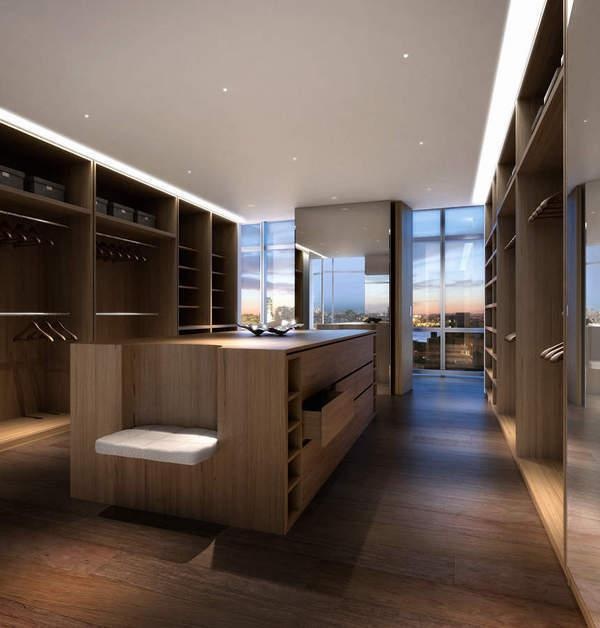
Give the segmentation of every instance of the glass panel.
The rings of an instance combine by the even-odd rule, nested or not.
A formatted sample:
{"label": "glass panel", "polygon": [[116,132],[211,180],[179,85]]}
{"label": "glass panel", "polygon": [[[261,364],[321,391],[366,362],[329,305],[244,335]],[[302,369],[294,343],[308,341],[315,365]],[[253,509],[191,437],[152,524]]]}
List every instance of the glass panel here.
{"label": "glass panel", "polygon": [[294,221],[279,221],[275,222],[265,222],[265,247],[287,245],[293,247],[295,244],[295,225]]}
{"label": "glass panel", "polygon": [[334,322],[353,322],[362,321],[365,316],[365,277],[364,273],[365,263],[364,257],[350,257],[346,258],[333,258],[333,288]]}
{"label": "glass panel", "polygon": [[324,320],[325,323],[333,323],[333,261],[331,258],[323,259],[323,298]]}
{"label": "glass panel", "polygon": [[260,230],[260,224],[246,224],[241,226],[240,277],[241,321],[245,323],[260,323],[261,298],[260,281]]}
{"label": "glass panel", "polygon": [[266,322],[278,325],[284,320],[290,321],[294,318],[295,282],[295,274],[294,270],[295,256],[295,249],[286,249],[282,250],[266,250],[265,255],[265,294]]}
{"label": "glass panel", "polygon": [[322,299],[323,270],[322,265],[322,259],[318,258],[312,258],[310,261],[310,305],[310,328],[313,328],[322,323],[322,310],[323,306]]}
{"label": "glass panel", "polygon": [[417,211],[413,212],[413,237],[417,238],[424,237],[440,237],[441,222],[441,211],[436,209],[437,210],[431,210]]}
{"label": "glass panel", "polygon": [[438,370],[441,368],[440,357],[440,329],[435,330],[413,330],[413,363],[415,368],[422,369],[431,369]]}
{"label": "glass panel", "polygon": [[463,208],[454,208],[445,210],[445,236],[463,236],[472,235],[481,236],[484,231],[484,216],[483,207],[467,207]]}
{"label": "glass panel", "polygon": [[446,299],[445,308],[445,326],[451,328],[484,328],[484,242],[482,238],[476,240],[451,240],[446,242],[445,249],[445,295]]}
{"label": "glass panel", "polygon": [[389,275],[376,275],[368,276],[365,277],[365,315],[370,318],[379,318],[383,320],[389,320]]}
{"label": "glass panel", "polygon": [[422,241],[413,243],[413,326],[417,328],[430,327],[440,327],[441,291],[440,284],[441,278],[440,241]]}
{"label": "glass panel", "polygon": [[479,371],[483,370],[484,337],[482,333],[468,333],[450,332],[445,334],[445,370]]}

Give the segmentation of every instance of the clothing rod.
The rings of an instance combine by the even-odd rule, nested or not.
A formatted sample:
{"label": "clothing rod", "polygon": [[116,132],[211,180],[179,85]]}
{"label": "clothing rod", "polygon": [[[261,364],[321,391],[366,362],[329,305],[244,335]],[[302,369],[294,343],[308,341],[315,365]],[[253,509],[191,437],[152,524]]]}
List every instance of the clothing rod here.
{"label": "clothing rod", "polygon": [[118,236],[115,236],[98,232],[97,231],[97,236],[104,238],[112,239],[130,244],[151,248],[157,248],[157,246],[152,244],[147,243],[129,239]]}
{"label": "clothing rod", "polygon": [[44,219],[34,217],[5,210],[0,210],[0,214],[6,215],[39,223],[55,227],[66,229],[70,229],[70,226],[55,222]]}

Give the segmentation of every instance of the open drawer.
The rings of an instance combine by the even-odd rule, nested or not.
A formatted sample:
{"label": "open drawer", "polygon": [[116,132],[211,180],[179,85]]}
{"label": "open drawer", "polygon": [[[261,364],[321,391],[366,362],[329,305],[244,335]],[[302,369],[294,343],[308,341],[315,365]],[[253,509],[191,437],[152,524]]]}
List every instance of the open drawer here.
{"label": "open drawer", "polygon": [[353,396],[350,391],[327,390],[319,393],[305,400],[303,404],[303,433],[305,438],[317,440],[321,446],[326,446],[352,419],[354,415],[354,405]]}

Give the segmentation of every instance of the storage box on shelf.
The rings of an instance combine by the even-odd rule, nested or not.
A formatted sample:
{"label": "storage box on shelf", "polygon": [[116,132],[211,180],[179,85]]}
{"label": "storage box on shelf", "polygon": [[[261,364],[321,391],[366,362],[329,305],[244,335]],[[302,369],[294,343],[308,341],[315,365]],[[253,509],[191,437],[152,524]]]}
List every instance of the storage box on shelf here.
{"label": "storage box on shelf", "polygon": [[[501,426],[534,500],[559,559],[564,561],[563,466],[564,411],[563,404],[563,375],[561,364],[539,358],[542,350],[561,341],[563,336],[563,226],[561,209],[563,192],[563,138],[564,80],[561,65],[563,40],[562,1],[548,0],[541,21],[486,206],[486,233],[490,235],[486,249],[486,282],[496,276],[495,284],[486,283],[486,384]],[[507,178],[508,169],[514,161],[514,173]]]}
{"label": "storage box on shelf", "polygon": [[210,332],[211,314],[210,308],[211,300],[211,214],[184,201],[179,202],[178,292],[178,326],[180,334],[205,333]]}
{"label": "storage box on shelf", "polygon": [[[12,175],[4,178],[9,183],[0,185],[0,326],[0,450],[68,429],[69,423],[69,345],[76,338],[87,343],[93,339],[91,282],[93,261],[91,247],[92,163],[8,126],[0,126],[0,163],[12,169]],[[21,188],[25,178],[15,175],[15,170],[54,182],[63,189],[62,200],[49,197],[50,189],[41,194],[29,192]]]}

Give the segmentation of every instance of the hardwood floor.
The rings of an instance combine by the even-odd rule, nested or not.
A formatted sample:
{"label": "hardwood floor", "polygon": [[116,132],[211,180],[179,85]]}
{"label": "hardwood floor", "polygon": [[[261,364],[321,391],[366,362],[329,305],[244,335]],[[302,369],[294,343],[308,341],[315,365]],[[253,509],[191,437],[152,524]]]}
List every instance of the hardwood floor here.
{"label": "hardwood floor", "polygon": [[0,454],[0,626],[126,626],[145,627],[186,626],[361,626],[580,626],[584,624],[496,421],[485,405],[481,383],[475,380],[445,380],[417,377],[414,393],[403,398],[379,399],[379,414],[286,538],[78,502],[68,497],[68,436],[57,436]]}

